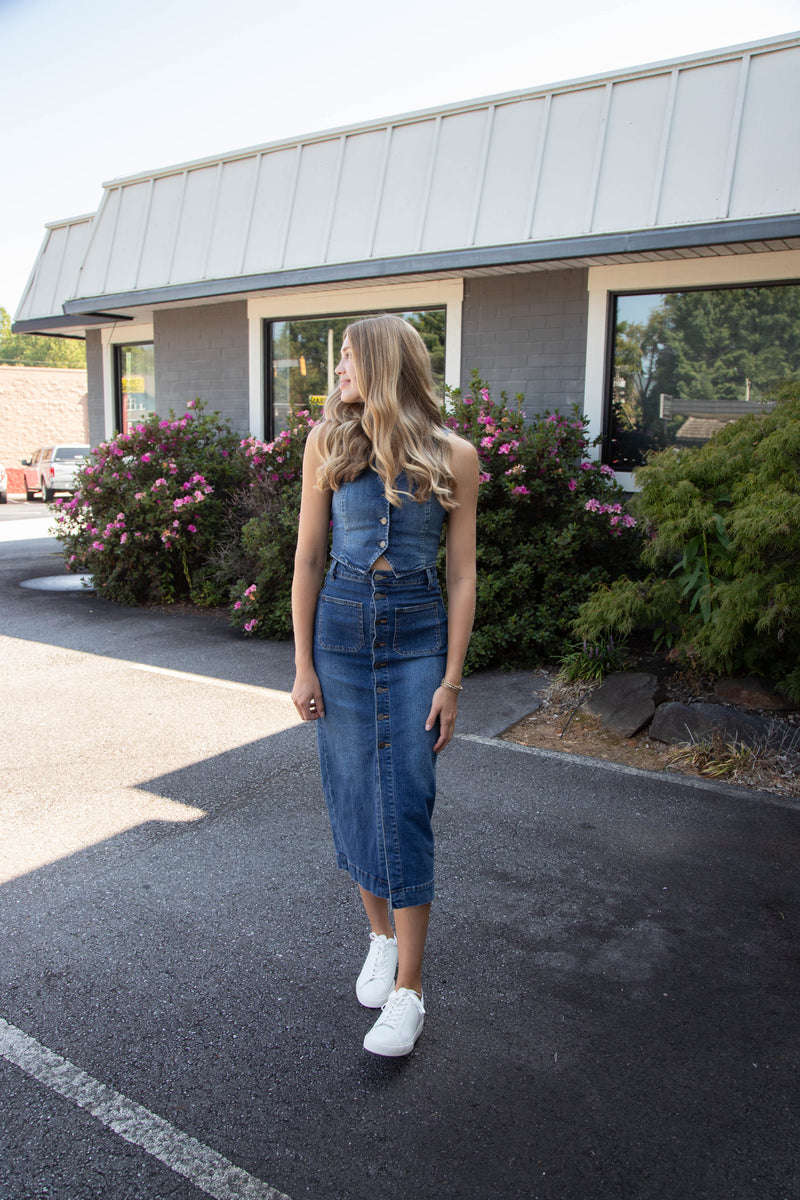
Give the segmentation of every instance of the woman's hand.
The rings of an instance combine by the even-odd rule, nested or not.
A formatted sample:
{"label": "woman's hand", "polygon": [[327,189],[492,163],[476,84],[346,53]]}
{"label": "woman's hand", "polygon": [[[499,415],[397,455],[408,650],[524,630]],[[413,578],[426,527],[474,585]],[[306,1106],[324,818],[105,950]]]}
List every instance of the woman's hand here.
{"label": "woman's hand", "polygon": [[430,711],[425,726],[426,731],[431,731],[438,717],[440,725],[439,737],[433,747],[434,753],[438,753],[447,746],[453,736],[457,714],[458,693],[440,686],[434,694]]}
{"label": "woman's hand", "polygon": [[303,721],[310,721],[315,720],[325,715],[324,703],[318,677],[314,671],[297,672],[291,698],[297,711]]}

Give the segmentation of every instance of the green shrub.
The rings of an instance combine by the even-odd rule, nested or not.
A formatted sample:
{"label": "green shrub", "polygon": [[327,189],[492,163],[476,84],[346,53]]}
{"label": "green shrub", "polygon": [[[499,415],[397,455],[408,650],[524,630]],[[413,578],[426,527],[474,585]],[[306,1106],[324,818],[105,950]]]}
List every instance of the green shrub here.
{"label": "green shrub", "polygon": [[641,580],[622,579],[598,590],[580,609],[573,631],[592,642],[614,631],[625,638],[636,629],[651,629],[657,640],[694,657],[709,672],[760,674],[772,679],[794,702],[800,702],[800,383],[784,383],[774,394],[776,405],[770,413],[747,416],[723,428],[704,447],[659,453],[636,473],[642,490],[633,503],[634,510],[650,529],[641,557],[649,573]]}
{"label": "green shrub", "polygon": [[289,427],[268,444],[250,436],[240,444],[247,467],[247,480],[234,497],[229,513],[227,535],[216,551],[213,562],[214,577],[220,587],[225,587],[231,602],[231,622],[246,635],[279,639],[289,638],[292,632],[291,589],[302,485],[302,460],[306,437],[315,422],[307,408],[290,412]]}
{"label": "green shrub", "polygon": [[503,395],[498,403],[475,372],[468,394],[454,394],[445,423],[478,447],[481,478],[478,507],[477,552],[478,577],[476,621],[467,659],[467,670],[496,664],[508,668],[536,665],[563,652],[571,640],[571,623],[578,608],[596,586],[637,567],[639,539],[635,519],[623,510],[623,495],[610,468],[592,460],[585,419],[575,405],[569,415],[547,412],[527,422],[521,413],[521,396],[514,412]]}
{"label": "green shrub", "polygon": [[201,604],[216,604],[227,599],[215,588],[208,561],[224,527],[230,497],[241,485],[247,471],[237,436],[215,414],[209,415],[197,401],[183,417],[160,418],[156,413],[93,450],[92,459],[78,472],[78,489],[70,500],[56,500],[57,535],[63,545],[66,563],[70,571],[90,573],[99,595],[126,605],[169,603],[185,597]]}
{"label": "green shrub", "polygon": [[568,683],[600,681],[606,674],[622,670],[626,663],[625,652],[614,644],[613,633],[606,640],[592,644],[585,641],[581,646],[563,656],[559,665],[558,678]]}

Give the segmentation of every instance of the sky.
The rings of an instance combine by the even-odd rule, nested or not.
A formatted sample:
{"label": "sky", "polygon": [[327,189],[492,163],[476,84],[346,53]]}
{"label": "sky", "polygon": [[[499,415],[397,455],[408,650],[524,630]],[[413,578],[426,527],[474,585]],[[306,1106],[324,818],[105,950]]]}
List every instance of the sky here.
{"label": "sky", "polygon": [[129,6],[110,6],[107,0],[0,0],[0,85],[5,103],[0,123],[0,305],[15,313],[43,238],[45,223],[97,210],[104,182],[118,177],[322,130],[509,91],[545,85],[792,33],[800,28],[800,0],[557,0],[406,0],[402,3],[356,0],[338,6],[327,0],[145,0]]}

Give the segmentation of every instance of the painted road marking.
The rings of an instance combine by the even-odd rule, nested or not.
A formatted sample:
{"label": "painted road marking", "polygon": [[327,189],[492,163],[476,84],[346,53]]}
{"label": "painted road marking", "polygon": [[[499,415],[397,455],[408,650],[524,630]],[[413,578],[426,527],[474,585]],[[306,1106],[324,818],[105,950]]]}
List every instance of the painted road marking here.
{"label": "painted road marking", "polygon": [[189,673],[177,670],[123,660],[118,660],[124,665],[136,670],[175,678],[187,681],[255,694],[266,700],[281,701],[290,705],[294,709],[289,692],[272,689],[255,685],[246,684],[210,676]]}
{"label": "painted road marking", "polygon": [[139,1147],[216,1200],[290,1200],[287,1196],[233,1164],[213,1150],[129,1098],[96,1080],[68,1060],[55,1053],[13,1025],[0,1018],[0,1055],[52,1090],[88,1112],[102,1124],[130,1143]]}

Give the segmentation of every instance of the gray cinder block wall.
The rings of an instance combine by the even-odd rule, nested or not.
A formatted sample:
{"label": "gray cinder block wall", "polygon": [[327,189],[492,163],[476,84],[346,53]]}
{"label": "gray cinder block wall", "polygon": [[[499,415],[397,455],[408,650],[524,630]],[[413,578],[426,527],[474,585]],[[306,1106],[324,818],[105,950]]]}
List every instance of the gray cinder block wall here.
{"label": "gray cinder block wall", "polygon": [[209,411],[216,411],[229,420],[234,430],[248,432],[248,327],[246,301],[233,302],[158,311],[154,312],[154,348],[157,410],[164,415],[171,408],[178,412],[185,411],[187,401],[198,398],[207,404]]}
{"label": "gray cinder block wall", "polygon": [[568,410],[574,402],[582,406],[584,392],[588,297],[588,273],[585,268],[466,279],[462,321],[462,386],[468,388],[472,370],[477,369],[496,398],[504,389],[512,400],[518,392],[525,397],[524,411],[528,417],[548,409]]}

